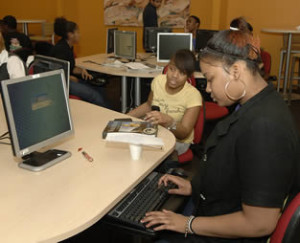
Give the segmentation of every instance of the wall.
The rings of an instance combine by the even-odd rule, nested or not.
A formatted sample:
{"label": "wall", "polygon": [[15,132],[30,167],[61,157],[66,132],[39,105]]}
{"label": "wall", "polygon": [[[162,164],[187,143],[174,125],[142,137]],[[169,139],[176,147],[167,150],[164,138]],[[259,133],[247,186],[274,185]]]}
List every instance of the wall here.
{"label": "wall", "polygon": [[[285,2],[281,0],[253,0],[249,1],[231,0],[191,0],[191,4],[190,13],[199,16],[201,20],[201,28],[224,29],[229,27],[230,20],[238,16],[244,16],[254,26],[254,33],[260,37],[262,46],[271,53],[272,59],[272,66],[271,73],[277,74],[279,62],[279,51],[282,45],[282,35],[262,33],[261,29],[265,27],[294,27],[300,24],[300,13],[299,15],[300,4],[300,0],[289,0]],[[7,14],[12,14],[21,19],[45,19],[52,22],[56,16],[63,16],[79,24],[81,35],[81,40],[79,45],[75,47],[77,56],[83,56],[101,52],[105,52],[106,40],[106,29],[111,26],[104,26],[103,15],[103,1],[97,0],[90,0],[86,2],[81,0],[61,0],[49,1],[30,0],[24,1],[20,0],[16,0],[12,2],[5,1],[1,3],[0,16],[2,17]],[[142,27],[118,27],[122,30],[132,30],[137,31],[138,47],[138,52],[142,51]],[[32,32],[39,31],[37,26],[32,25],[29,29]]]}

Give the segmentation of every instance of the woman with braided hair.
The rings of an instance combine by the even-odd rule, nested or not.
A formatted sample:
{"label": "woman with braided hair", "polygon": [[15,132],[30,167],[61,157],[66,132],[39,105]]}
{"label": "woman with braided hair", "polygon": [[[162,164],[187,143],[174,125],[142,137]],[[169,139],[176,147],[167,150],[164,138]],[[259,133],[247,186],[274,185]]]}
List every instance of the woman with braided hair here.
{"label": "woman with braided hair", "polygon": [[161,242],[265,242],[276,226],[286,197],[292,198],[299,189],[299,137],[288,108],[278,93],[261,76],[259,70],[260,59],[258,42],[249,32],[240,30],[225,30],[215,34],[200,54],[200,64],[203,75],[207,78],[207,86],[206,90],[220,106],[230,106],[238,103],[238,108],[226,118],[218,123],[205,144],[204,154],[198,171],[191,181],[171,175],[165,175],[160,179],[159,184],[175,183],[178,188],[169,190],[170,194],[191,196],[193,207],[192,213],[187,216],[166,210],[160,211],[148,212],[142,220],[146,227],[150,227],[160,233]]}

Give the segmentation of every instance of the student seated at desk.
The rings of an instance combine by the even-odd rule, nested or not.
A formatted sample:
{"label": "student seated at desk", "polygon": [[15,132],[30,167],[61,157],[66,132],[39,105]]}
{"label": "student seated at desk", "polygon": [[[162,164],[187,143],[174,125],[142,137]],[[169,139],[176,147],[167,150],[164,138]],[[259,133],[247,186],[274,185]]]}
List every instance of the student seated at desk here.
{"label": "student seated at desk", "polygon": [[198,171],[191,182],[184,179],[170,175],[164,175],[159,182],[165,184],[172,182],[179,187],[168,191],[172,194],[191,196],[194,208],[189,217],[166,210],[146,213],[142,221],[148,227],[153,227],[157,231],[162,231],[161,238],[167,240],[162,242],[203,242],[211,243],[226,242],[235,243],[266,242],[266,238],[273,232],[279,218],[281,209],[287,196],[291,198],[299,191],[299,150],[300,152],[298,133],[288,108],[284,101],[271,85],[266,83],[260,74],[259,65],[259,47],[253,37],[249,32],[226,30],[218,33],[209,41],[207,47],[200,52],[200,62],[202,73],[207,79],[207,91],[220,106],[229,106],[235,103],[239,105],[238,109],[225,119],[218,123],[205,144],[205,152]]}
{"label": "student seated at desk", "polygon": [[[192,52],[188,50],[178,50],[171,59],[168,68],[167,73],[159,75],[151,82],[151,89],[147,101],[135,109],[129,112],[128,114],[137,118],[141,118],[154,124],[162,125],[172,131],[177,139],[176,147],[175,149],[179,155],[187,151],[193,140],[193,130],[198,117],[202,100],[200,92],[186,80],[193,74],[195,65],[195,58]],[[161,111],[153,111],[151,106],[158,106]]]}
{"label": "student seated at desk", "polygon": [[71,62],[70,63],[70,94],[73,95],[78,96],[84,100],[97,105],[105,107],[108,107],[103,97],[103,92],[101,87],[91,85],[86,81],[93,79],[93,75],[89,74],[87,70],[75,66],[75,60],[73,50],[73,45],[79,42],[79,29],[76,23],[69,21],[64,18],[55,18],[54,29],[55,34],[61,37],[57,44],[50,50],[51,56]]}

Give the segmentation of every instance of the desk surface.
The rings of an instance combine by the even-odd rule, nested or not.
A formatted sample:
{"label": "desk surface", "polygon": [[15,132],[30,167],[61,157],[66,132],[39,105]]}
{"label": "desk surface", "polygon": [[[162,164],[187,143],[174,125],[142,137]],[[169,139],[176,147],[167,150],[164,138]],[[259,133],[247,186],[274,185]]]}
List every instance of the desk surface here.
{"label": "desk surface", "polygon": [[300,29],[294,28],[263,28],[261,31],[268,33],[273,33],[288,34],[290,33],[295,34],[300,34]]}
{"label": "desk surface", "polygon": [[24,24],[33,23],[43,23],[47,21],[43,19],[18,19],[17,22],[18,23]]}
{"label": "desk surface", "polygon": [[[41,172],[32,172],[18,167],[17,160],[13,158],[11,149],[9,145],[0,144],[0,175],[1,179],[0,192],[0,200],[1,204],[0,211],[1,220],[0,227],[0,242],[56,242],[67,238],[84,230],[96,222],[102,217],[123,197],[161,162],[172,151],[175,144],[175,137],[167,129],[160,127],[157,135],[164,140],[165,146],[162,150],[144,147],[141,160],[136,161],[131,160],[128,145],[104,142],[101,138],[102,131],[108,120],[116,118],[126,117],[126,115],[112,111],[78,100],[69,100],[75,129],[75,136],[53,147],[67,150],[73,153],[71,157]],[[2,105],[0,100],[0,135],[7,131]],[[88,162],[77,149],[81,147],[94,158],[94,162]]]}
{"label": "desk surface", "polygon": [[[162,72],[162,69],[158,69],[155,71],[150,71],[150,72],[143,70],[134,71],[130,71],[125,67],[113,67],[105,66],[102,64],[108,61],[108,57],[114,54],[97,54],[93,55],[79,58],[76,59],[76,65],[83,68],[97,72],[100,72],[106,74],[118,76],[134,77],[145,78],[153,78]],[[137,53],[137,61],[142,59],[145,64],[149,63],[150,64],[159,66],[163,67],[168,63],[157,63],[156,57],[148,53]],[[199,72],[195,72],[194,75],[197,78],[203,78],[203,75]]]}

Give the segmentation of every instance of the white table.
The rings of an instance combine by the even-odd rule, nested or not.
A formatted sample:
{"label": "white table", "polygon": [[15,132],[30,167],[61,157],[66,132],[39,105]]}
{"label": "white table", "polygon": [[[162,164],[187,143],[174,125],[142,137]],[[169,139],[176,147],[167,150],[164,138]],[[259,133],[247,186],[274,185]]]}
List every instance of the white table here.
{"label": "white table", "polygon": [[[127,144],[108,143],[101,138],[102,132],[108,120],[116,118],[129,117],[124,114],[112,111],[83,101],[70,99],[70,106],[76,135],[52,147],[66,150],[72,153],[71,157],[41,172],[32,172],[18,167],[17,160],[13,157],[11,147],[7,145],[0,144],[0,176],[1,180],[0,189],[0,242],[12,243],[17,242],[57,242],[68,238],[83,231],[94,224],[108,212],[162,161],[171,153],[175,144],[175,138],[173,134],[163,127],[159,127],[158,136],[162,138],[165,144],[162,150],[151,148],[144,148],[141,159],[135,162],[131,159],[129,149]],[[7,131],[2,104],[0,98],[0,135]],[[77,149],[81,147],[93,158],[93,162],[87,161]]]}
{"label": "white table", "polygon": [[[286,91],[289,78],[289,71],[290,59],[291,49],[292,35],[295,34],[300,34],[300,30],[298,30],[295,28],[263,28],[262,31],[267,33],[282,34],[287,34],[288,38],[287,39],[286,47],[287,45],[286,56],[286,61],[284,79],[283,93],[284,97],[286,95]],[[279,78],[278,85],[278,90],[279,92],[280,77],[279,75],[278,80]]]}
{"label": "white table", "polygon": [[28,33],[28,24],[42,24],[46,22],[46,20],[42,20],[26,19],[20,19],[22,20],[17,20],[17,24],[18,23],[22,24],[23,32],[24,34],[28,35],[29,31]]}

